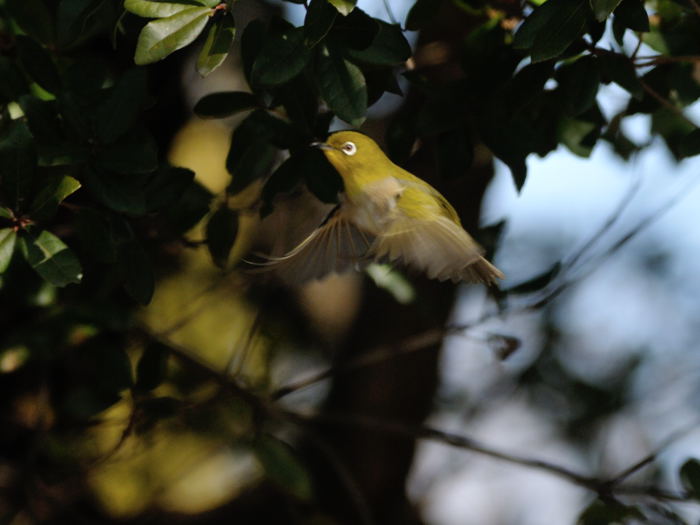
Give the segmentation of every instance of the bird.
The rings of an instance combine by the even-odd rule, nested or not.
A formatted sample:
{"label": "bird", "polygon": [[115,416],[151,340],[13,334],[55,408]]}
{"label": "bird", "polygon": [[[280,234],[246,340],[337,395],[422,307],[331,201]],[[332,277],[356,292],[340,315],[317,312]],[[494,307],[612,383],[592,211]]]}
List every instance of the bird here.
{"label": "bird", "polygon": [[356,131],[339,131],[329,135],[325,142],[315,142],[310,145],[320,149],[342,178],[344,189],[338,204],[314,231],[289,252],[279,257],[268,257],[263,266],[274,271],[286,282],[298,284],[354,269],[360,269],[372,262],[398,263],[423,272],[431,279],[471,282],[492,285],[504,277],[503,273],[482,256],[483,250],[462,226],[458,214],[450,203],[431,185],[393,163],[371,137]]}

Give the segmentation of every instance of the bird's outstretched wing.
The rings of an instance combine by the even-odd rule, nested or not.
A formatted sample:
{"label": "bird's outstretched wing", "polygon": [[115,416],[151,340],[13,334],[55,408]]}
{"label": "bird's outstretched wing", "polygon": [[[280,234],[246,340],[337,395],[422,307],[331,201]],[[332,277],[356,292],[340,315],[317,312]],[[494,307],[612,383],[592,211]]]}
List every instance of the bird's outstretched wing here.
{"label": "bird's outstretched wing", "polygon": [[372,249],[372,255],[377,258],[397,261],[427,273],[428,277],[443,280],[477,282],[489,285],[504,277],[502,272],[484,258],[480,247],[462,227],[447,216],[435,214],[428,217],[408,217],[399,212],[395,216],[384,232],[378,236]]}
{"label": "bird's outstretched wing", "polygon": [[257,265],[263,270],[272,270],[284,281],[290,284],[298,284],[315,279],[319,279],[331,273],[341,273],[352,268],[359,268],[372,261],[367,257],[374,240],[374,236],[358,227],[350,221],[344,212],[341,204],[331,211],[320,226],[291,251],[279,257],[267,257],[265,261]]}

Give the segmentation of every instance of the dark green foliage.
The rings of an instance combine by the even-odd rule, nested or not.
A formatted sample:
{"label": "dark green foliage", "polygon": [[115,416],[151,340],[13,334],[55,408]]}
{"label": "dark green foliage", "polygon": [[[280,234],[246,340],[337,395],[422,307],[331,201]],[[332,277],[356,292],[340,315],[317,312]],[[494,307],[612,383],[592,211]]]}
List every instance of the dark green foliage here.
{"label": "dark green foliage", "polygon": [[[320,202],[336,203],[343,189],[341,178],[311,142],[324,139],[332,126],[361,126],[385,92],[407,97],[408,105],[391,116],[385,129],[387,152],[396,163],[405,164],[417,150],[441,178],[469,177],[473,164],[484,165],[484,147],[508,165],[518,190],[527,182],[527,158],[533,154],[544,156],[561,146],[587,157],[602,137],[625,160],[642,148],[623,134],[625,118],[635,114],[650,115],[653,134],[663,139],[677,160],[700,154],[700,131],[683,113],[700,98],[696,58],[700,53],[700,17],[691,3],[667,0],[646,4],[638,0],[553,0],[532,3],[473,0],[416,0],[402,26],[367,14],[348,0],[310,0],[302,27],[296,27],[278,15],[252,20],[242,29],[232,3],[213,0],[0,0],[0,303],[2,307],[0,352],[20,346],[47,386],[50,411],[58,429],[84,437],[106,409],[127,398],[134,408],[127,432],[144,433],[187,410],[186,396],[203,385],[187,366],[167,368],[178,351],[155,338],[141,342],[139,307],[150,303],[161,278],[180,263],[183,249],[208,249],[214,264],[226,269],[246,212],[270,213],[284,195],[304,185]],[[164,67],[194,52],[197,71],[204,77],[222,65],[236,40],[240,40],[242,69],[251,91],[225,91],[204,96],[194,107],[197,116],[208,118],[238,117],[225,163],[231,177],[224,194],[215,196],[197,182],[193,171],[169,165],[165,146],[175,129],[164,129],[162,103],[177,89],[179,77],[162,78]],[[524,372],[522,381],[567,398],[564,426],[573,436],[622,407],[621,384],[596,386],[577,380],[559,381],[566,375],[561,363],[539,360]],[[269,479],[289,497],[308,503],[314,491],[306,468],[289,446],[255,428],[245,439]],[[444,57],[435,45],[436,62],[425,64],[408,42],[406,30],[431,32],[443,9],[455,7],[470,15],[470,33],[460,34]],[[581,513],[580,524],[612,523],[639,518],[639,509],[601,498]],[[626,107],[611,119],[602,114],[598,104],[602,86],[613,83],[625,89]],[[551,286],[563,271],[559,264],[501,293],[526,294]],[[698,460],[689,460],[678,472],[687,495],[697,498],[700,485]],[[225,417],[204,418],[198,413],[178,420],[209,434]],[[229,207],[247,189],[262,189],[259,199],[243,211]],[[659,57],[623,46],[623,39],[641,38]],[[26,454],[38,470],[47,459]],[[37,423],[39,442],[49,433]],[[199,223],[196,238],[183,237]],[[493,249],[494,232],[484,246]],[[169,379],[180,373],[176,389]],[[449,71],[438,71],[446,59]],[[607,26],[614,39],[603,37]]]}
{"label": "dark green foliage", "polygon": [[220,267],[225,268],[231,250],[235,241],[238,229],[238,217],[236,213],[225,205],[221,205],[210,217],[206,228],[207,246],[214,262]]}

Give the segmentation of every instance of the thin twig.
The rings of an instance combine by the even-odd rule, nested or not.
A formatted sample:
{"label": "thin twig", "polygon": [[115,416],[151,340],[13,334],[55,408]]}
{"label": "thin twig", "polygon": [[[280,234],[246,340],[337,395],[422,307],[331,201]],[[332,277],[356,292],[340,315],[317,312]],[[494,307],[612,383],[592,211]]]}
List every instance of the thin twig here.
{"label": "thin twig", "polygon": [[389,0],[383,0],[384,6],[391,24],[398,25],[398,21],[394,15],[390,5]]}
{"label": "thin twig", "polygon": [[271,399],[276,400],[287,395],[334,376],[370,366],[427,348],[441,341],[447,330],[443,328],[434,328],[410,337],[395,345],[386,345],[380,346],[354,359],[340,363],[334,366],[318,372],[279,388],[271,394]]}
{"label": "thin twig", "polygon": [[467,436],[447,432],[426,426],[413,427],[405,424],[360,415],[338,414],[302,414],[297,412],[285,411],[285,415],[297,423],[304,424],[311,422],[358,427],[388,434],[401,436],[412,439],[425,439],[448,445],[514,464],[536,469],[555,475],[577,485],[602,495],[612,494],[642,496],[671,501],[687,501],[691,499],[690,494],[673,492],[653,486],[619,485],[624,478],[608,480],[582,474],[570,469],[548,461],[510,453],[488,446],[477,440]]}
{"label": "thin twig", "polygon": [[614,211],[610,214],[608,218],[589,238],[569,259],[562,264],[562,273],[573,268],[586,253],[603,237],[604,233],[610,230],[619,219],[634,197],[641,187],[641,178],[636,178],[621,199]]}
{"label": "thin twig", "polygon": [[612,485],[618,485],[630,476],[656,460],[658,456],[672,444],[692,431],[698,428],[699,421],[697,420],[672,433],[663,440],[654,450],[634,464],[626,468],[611,478],[608,483]]}
{"label": "thin twig", "polygon": [[683,111],[667,99],[660,94],[655,90],[646,82],[640,78],[639,81],[643,89],[665,107],[677,114],[680,117],[694,127],[698,127]]}

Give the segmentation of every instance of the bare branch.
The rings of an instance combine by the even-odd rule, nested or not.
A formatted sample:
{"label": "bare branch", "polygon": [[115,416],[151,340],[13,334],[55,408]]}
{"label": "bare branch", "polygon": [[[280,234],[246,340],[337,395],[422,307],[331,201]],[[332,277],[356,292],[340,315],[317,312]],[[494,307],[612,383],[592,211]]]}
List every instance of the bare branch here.
{"label": "bare branch", "polygon": [[[489,446],[470,437],[442,431],[428,426],[413,427],[397,422],[393,422],[360,415],[336,414],[302,414],[285,410],[284,415],[302,425],[310,422],[357,427],[412,439],[426,439],[473,452],[510,463],[540,470],[557,476],[594,492],[602,497],[617,495],[637,496],[670,501],[688,501],[692,499],[690,494],[684,492],[678,493],[653,486],[633,485],[619,485],[627,476],[618,476],[610,480],[584,475],[562,466],[548,461],[509,453]],[[665,441],[665,447],[680,436],[676,433]],[[637,465],[647,461],[645,457]]]}
{"label": "bare branch", "polygon": [[684,120],[694,127],[698,127],[696,123],[691,120],[682,110],[660,94],[655,90],[647,83],[642,79],[640,77],[639,81],[644,90],[651,96],[654,98],[662,105],[675,113]]}

